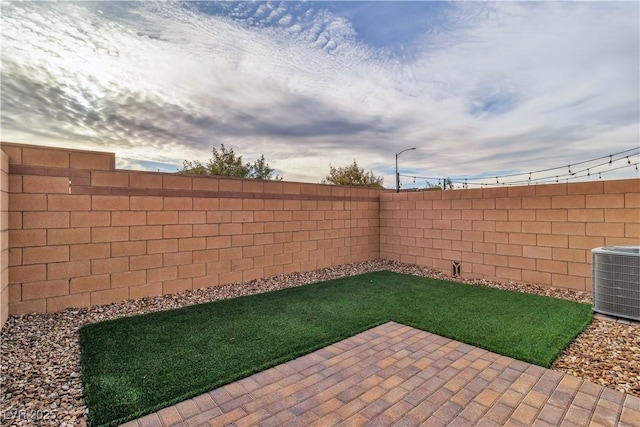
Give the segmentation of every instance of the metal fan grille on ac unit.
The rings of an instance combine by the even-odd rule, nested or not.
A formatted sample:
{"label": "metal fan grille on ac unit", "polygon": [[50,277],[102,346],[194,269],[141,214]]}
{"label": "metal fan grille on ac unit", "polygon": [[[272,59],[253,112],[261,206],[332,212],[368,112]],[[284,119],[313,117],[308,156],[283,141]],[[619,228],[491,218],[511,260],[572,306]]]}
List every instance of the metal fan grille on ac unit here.
{"label": "metal fan grille on ac unit", "polygon": [[636,320],[640,320],[640,247],[613,246],[613,247],[596,248],[592,250],[593,272],[593,310],[602,313]]}

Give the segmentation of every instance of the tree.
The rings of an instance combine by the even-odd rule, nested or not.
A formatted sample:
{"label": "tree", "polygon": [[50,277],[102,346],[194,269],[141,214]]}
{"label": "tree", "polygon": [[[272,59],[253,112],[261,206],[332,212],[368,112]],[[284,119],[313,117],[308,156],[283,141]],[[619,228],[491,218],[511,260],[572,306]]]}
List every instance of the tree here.
{"label": "tree", "polygon": [[179,172],[185,174],[198,175],[221,176],[244,178],[263,180],[282,180],[282,176],[274,175],[275,169],[270,168],[263,155],[257,160],[252,163],[243,163],[242,156],[237,156],[233,149],[226,148],[222,143],[220,149],[213,147],[212,152],[212,157],[205,166],[199,160],[190,161],[184,160],[183,167]]}
{"label": "tree", "polygon": [[343,167],[338,167],[330,166],[330,172],[322,181],[323,184],[345,185],[351,186],[382,187],[383,180],[383,176],[375,176],[372,171],[365,172],[364,169],[358,166],[355,160],[354,160],[353,164]]}
{"label": "tree", "polygon": [[275,171],[272,167],[271,169],[268,164],[265,160],[264,155],[260,155],[262,156],[252,164],[250,168],[249,178],[263,180],[268,180],[273,179],[278,180],[282,180],[282,177],[278,175],[272,178],[272,176]]}

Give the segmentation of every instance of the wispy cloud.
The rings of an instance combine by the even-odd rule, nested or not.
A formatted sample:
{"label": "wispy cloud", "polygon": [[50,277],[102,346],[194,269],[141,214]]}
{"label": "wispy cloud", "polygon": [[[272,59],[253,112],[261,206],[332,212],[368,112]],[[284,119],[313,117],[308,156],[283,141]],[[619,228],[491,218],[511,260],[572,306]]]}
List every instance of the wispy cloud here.
{"label": "wispy cloud", "polygon": [[286,179],[318,182],[328,172],[329,164],[342,165],[356,159],[360,165],[386,176],[386,185],[393,185],[394,153],[410,146],[419,148],[402,158],[402,170],[421,175],[448,176],[551,167],[639,145],[640,87],[639,5],[635,3],[405,3],[347,2],[151,3],[94,2],[90,3],[2,3],[2,139],[114,151],[130,166],[176,169],[184,159],[207,159],[212,146],[224,143],[251,160],[262,154]]}

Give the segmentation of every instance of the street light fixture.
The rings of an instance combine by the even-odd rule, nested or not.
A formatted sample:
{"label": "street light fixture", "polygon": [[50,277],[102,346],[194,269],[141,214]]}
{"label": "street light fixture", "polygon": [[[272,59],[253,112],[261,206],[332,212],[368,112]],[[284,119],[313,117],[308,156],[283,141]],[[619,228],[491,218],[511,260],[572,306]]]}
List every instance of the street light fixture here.
{"label": "street light fixture", "polygon": [[399,192],[400,188],[400,181],[398,169],[398,156],[404,152],[407,151],[416,150],[415,146],[414,148],[409,148],[396,153],[395,157],[396,163],[395,162],[396,172],[396,192]]}

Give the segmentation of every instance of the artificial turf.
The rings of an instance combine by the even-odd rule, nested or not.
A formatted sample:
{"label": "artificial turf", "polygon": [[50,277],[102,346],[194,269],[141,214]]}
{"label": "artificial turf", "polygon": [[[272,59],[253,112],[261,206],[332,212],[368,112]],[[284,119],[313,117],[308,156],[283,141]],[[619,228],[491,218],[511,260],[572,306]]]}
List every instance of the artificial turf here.
{"label": "artificial turf", "polygon": [[80,329],[81,360],[84,395],[91,425],[116,425],[181,401],[323,347],[385,322],[394,321],[474,345],[500,354],[547,367],[561,352],[591,321],[591,306],[553,298],[387,272],[375,272],[298,287],[87,325]]}

